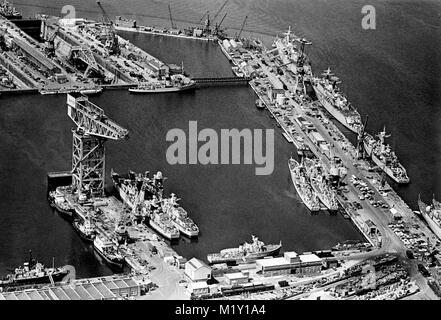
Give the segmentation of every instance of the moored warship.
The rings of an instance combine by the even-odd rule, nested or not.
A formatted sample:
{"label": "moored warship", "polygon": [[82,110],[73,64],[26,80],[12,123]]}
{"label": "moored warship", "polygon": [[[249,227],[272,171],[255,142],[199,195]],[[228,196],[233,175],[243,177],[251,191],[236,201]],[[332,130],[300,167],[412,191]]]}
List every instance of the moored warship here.
{"label": "moored warship", "polygon": [[315,93],[318,99],[324,108],[337,120],[347,128],[353,132],[358,134],[363,127],[360,114],[340,91],[337,85],[340,82],[338,78],[331,73],[330,68],[322,74],[322,78],[317,78],[312,82]]}
{"label": "moored warship", "polygon": [[401,184],[405,184],[411,182],[404,167],[400,162],[394,151],[392,150],[391,146],[385,143],[385,138],[390,137],[390,135],[386,135],[385,127],[381,132],[377,135],[378,139],[376,139],[368,133],[365,133],[363,139],[363,144],[367,155],[371,157],[373,162],[387,174],[391,178],[396,182]]}
{"label": "moored warship", "polygon": [[310,179],[311,185],[313,189],[317,194],[320,200],[326,207],[328,209],[333,211],[338,210],[338,204],[337,197],[335,191],[331,187],[329,181],[328,181],[322,166],[316,161],[310,159],[305,160],[305,165],[307,168]]}
{"label": "moored warship", "polygon": [[282,246],[281,242],[278,244],[270,244],[266,245],[255,236],[252,236],[252,243],[245,243],[236,248],[232,248],[224,249],[217,253],[207,255],[207,259],[211,264],[222,263],[232,263],[249,262],[267,256],[273,255],[277,255]]}
{"label": "moored warship", "polygon": [[441,204],[434,197],[431,204],[427,204],[422,201],[419,195],[418,202],[419,208],[422,216],[427,223],[430,228],[441,241]]}
{"label": "moored warship", "polygon": [[313,212],[320,210],[320,201],[316,192],[312,188],[309,181],[305,166],[303,165],[303,161],[299,164],[297,161],[290,157],[288,164],[293,184],[299,196],[308,209]]}

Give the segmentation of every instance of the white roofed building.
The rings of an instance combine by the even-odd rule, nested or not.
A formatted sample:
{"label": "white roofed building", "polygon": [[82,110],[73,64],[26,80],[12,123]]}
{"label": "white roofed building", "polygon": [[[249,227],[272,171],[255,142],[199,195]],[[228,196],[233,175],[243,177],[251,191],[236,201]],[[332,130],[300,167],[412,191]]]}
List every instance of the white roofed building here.
{"label": "white roofed building", "polygon": [[210,267],[202,261],[196,258],[192,258],[192,259],[185,263],[185,269],[184,273],[190,280],[195,282],[200,281],[206,281],[210,279],[211,277],[211,271],[212,271]]}
{"label": "white roofed building", "polygon": [[312,253],[307,253],[299,255],[292,251],[290,252],[285,252],[283,257],[260,259],[256,261],[257,271],[264,276],[276,276],[292,274],[303,275],[310,275],[320,273],[322,269],[323,265],[323,260],[316,255]]}

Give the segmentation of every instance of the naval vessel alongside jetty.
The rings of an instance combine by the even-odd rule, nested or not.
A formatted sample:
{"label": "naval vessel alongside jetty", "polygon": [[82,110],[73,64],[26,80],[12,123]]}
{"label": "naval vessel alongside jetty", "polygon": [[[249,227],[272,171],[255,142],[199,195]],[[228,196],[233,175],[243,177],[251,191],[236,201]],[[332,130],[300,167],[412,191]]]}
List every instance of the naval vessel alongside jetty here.
{"label": "naval vessel alongside jetty", "polygon": [[120,197],[130,208],[135,215],[144,220],[156,231],[162,236],[169,240],[177,240],[181,234],[190,238],[197,237],[199,233],[199,229],[183,208],[178,205],[176,195],[172,193],[169,198],[163,196],[163,183],[165,179],[160,171],[155,174],[152,178],[148,178],[148,171],[144,174],[137,174],[131,171],[126,179],[118,174],[112,171],[112,179]]}
{"label": "naval vessel alongside jetty", "polygon": [[370,156],[374,163],[380,168],[392,179],[397,183],[402,184],[406,184],[410,182],[410,178],[408,177],[407,172],[403,165],[399,162],[398,158],[395,153],[392,149],[391,146],[385,143],[385,138],[390,137],[390,135],[386,135],[385,129],[377,135],[378,139],[376,139],[371,135],[365,132],[363,139],[363,145],[366,152],[368,156]]}
{"label": "naval vessel alongside jetty", "polygon": [[22,286],[27,285],[40,284],[52,282],[58,282],[62,280],[65,276],[69,274],[69,270],[65,268],[61,267],[55,267],[49,268],[45,267],[42,263],[37,262],[32,256],[31,250],[29,253],[29,261],[24,262],[23,266],[18,267],[14,269],[14,273],[9,274],[4,277],[0,282],[0,288],[6,289],[12,287]]}
{"label": "naval vessel alongside jetty", "polygon": [[245,243],[236,248],[230,248],[221,250],[219,253],[208,254],[207,259],[211,264],[226,263],[239,263],[255,261],[256,259],[278,254],[282,246],[282,243],[276,244],[270,244],[266,245],[255,236],[252,236],[252,243]]}
{"label": "naval vessel alongside jetty", "polygon": [[361,132],[362,126],[361,117],[359,113],[352,105],[338,88],[337,85],[340,81],[338,77],[334,76],[328,68],[323,74],[321,78],[315,78],[312,83],[316,95],[321,104],[331,115],[348,129],[357,134]]}
{"label": "naval vessel alongside jetty", "polygon": [[290,172],[293,184],[298,194],[302,201],[311,212],[316,212],[320,210],[321,206],[319,198],[316,192],[312,187],[309,180],[309,176],[306,168],[303,163],[303,157],[300,164],[291,157],[288,162]]}
{"label": "naval vessel alongside jetty", "polygon": [[418,201],[418,205],[422,216],[436,236],[441,240],[441,204],[434,197],[431,204],[427,204],[422,201],[419,195]]}

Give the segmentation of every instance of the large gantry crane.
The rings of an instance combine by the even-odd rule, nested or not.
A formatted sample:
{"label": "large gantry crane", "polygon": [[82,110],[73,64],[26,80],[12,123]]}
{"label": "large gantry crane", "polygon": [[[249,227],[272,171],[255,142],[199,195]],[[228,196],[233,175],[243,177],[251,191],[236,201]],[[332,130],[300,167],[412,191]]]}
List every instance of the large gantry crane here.
{"label": "large gantry crane", "polygon": [[88,196],[99,197],[104,195],[105,173],[105,143],[108,139],[117,141],[128,138],[128,130],[122,127],[113,121],[107,118],[103,110],[88,100],[87,96],[82,95],[78,93],[69,93],[67,97],[68,116],[73,120],[77,127],[72,129],[73,137],[72,170],[72,185],[80,200],[85,200]]}
{"label": "large gantry crane", "polygon": [[119,44],[118,41],[118,37],[116,33],[114,25],[112,21],[103,7],[100,1],[96,1],[96,2],[100,9],[102,13],[103,17],[103,27],[105,43],[105,46],[109,52],[109,54],[114,54],[118,55],[120,52]]}

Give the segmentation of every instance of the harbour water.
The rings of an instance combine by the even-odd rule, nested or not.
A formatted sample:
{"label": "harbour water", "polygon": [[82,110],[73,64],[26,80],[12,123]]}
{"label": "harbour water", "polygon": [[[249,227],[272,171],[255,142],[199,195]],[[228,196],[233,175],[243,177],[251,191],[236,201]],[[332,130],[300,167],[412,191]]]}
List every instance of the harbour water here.
{"label": "harbour water", "polygon": [[[283,242],[284,248],[299,251],[328,248],[340,241],[362,238],[350,222],[338,216],[329,216],[325,212],[312,217],[301,203],[290,180],[286,162],[293,149],[281,136],[266,112],[258,111],[254,106],[255,97],[251,89],[246,87],[203,88],[194,93],[136,96],[124,91],[108,91],[93,99],[109,116],[130,130],[130,140],[108,143],[107,170],[126,171],[162,170],[168,177],[166,191],[177,193],[186,209],[201,229],[199,241],[194,243],[180,242],[174,249],[187,257],[196,256],[203,258],[208,253],[249,240],[250,234],[256,234],[265,242]],[[412,182],[409,186],[398,188],[398,192],[415,210],[418,193],[428,198],[434,193],[441,197],[441,171],[439,161],[441,154],[441,113],[439,107],[440,52],[439,21],[435,1],[418,7],[410,2],[372,2],[377,10],[377,31],[367,31],[360,28],[362,1],[295,1],[241,1],[233,1],[226,7],[230,14],[224,23],[231,28],[239,28],[244,15],[249,14],[245,35],[260,33],[267,43],[275,33],[284,30],[289,24],[314,43],[309,52],[316,73],[330,66],[343,81],[341,87],[363,116],[369,114],[368,132],[377,133],[384,125],[392,135],[389,141],[408,170]],[[51,210],[46,200],[46,175],[47,171],[68,170],[71,159],[71,120],[66,116],[65,96],[2,96],[0,100],[0,167],[1,171],[0,188],[2,199],[0,203],[0,274],[19,264],[30,249],[48,265],[55,256],[56,264],[73,264],[79,277],[111,273],[96,258],[92,248],[83,243],[68,223]],[[164,138],[168,130],[175,127],[187,130],[189,120],[197,120],[199,128],[275,128],[275,172],[269,176],[254,176],[254,166],[169,166],[164,156],[168,145]],[[164,61],[179,64],[183,61],[188,72],[195,76],[232,75],[229,67],[220,50],[210,43],[136,34],[123,34],[133,42]],[[107,1],[109,15],[118,14],[137,19],[140,24],[160,23],[167,25],[167,1]],[[178,24],[198,21],[206,10],[216,11],[223,1],[182,0],[172,2]],[[43,9],[45,1],[32,1],[26,5],[13,2],[27,17],[37,12],[59,13],[64,2],[46,0],[49,9]],[[95,1],[69,1],[76,7],[78,16],[98,17]]]}

